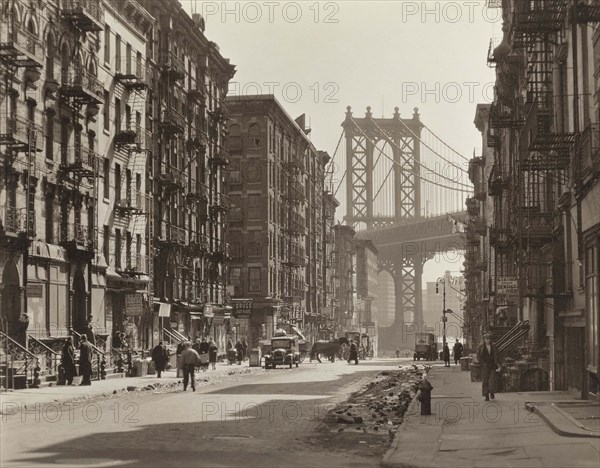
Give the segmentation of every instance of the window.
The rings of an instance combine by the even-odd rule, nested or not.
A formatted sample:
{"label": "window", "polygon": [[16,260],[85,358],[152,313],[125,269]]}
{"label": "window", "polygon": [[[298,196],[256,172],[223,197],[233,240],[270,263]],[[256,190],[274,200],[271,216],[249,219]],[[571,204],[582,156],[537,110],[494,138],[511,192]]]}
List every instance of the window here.
{"label": "window", "polygon": [[131,260],[132,256],[132,236],[131,234],[128,230],[126,233],[126,264],[127,268],[131,268],[132,266]]}
{"label": "window", "polygon": [[249,292],[261,292],[261,267],[250,267],[248,271],[249,279]]}
{"label": "window", "polygon": [[121,230],[116,228],[115,233],[115,268],[120,269],[121,267]]}
{"label": "window", "polygon": [[126,72],[127,74],[131,74],[133,70],[132,69],[132,50],[131,46],[128,42],[126,45]]}
{"label": "window", "polygon": [[241,281],[241,268],[235,267],[230,269],[230,283],[234,289],[234,296],[238,296],[243,293]]}
{"label": "window", "polygon": [[110,228],[108,225],[104,225],[103,228],[103,254],[107,263],[108,264],[110,260],[109,255],[110,257]]}
{"label": "window", "polygon": [[261,220],[261,194],[252,194],[248,196],[248,220]]}
{"label": "window", "polygon": [[54,160],[54,112],[47,112],[45,143],[46,149],[46,158],[50,160]]}
{"label": "window", "polygon": [[115,63],[115,70],[119,72],[121,71],[121,36],[117,34],[116,36],[115,45],[116,56]]}
{"label": "window", "polygon": [[52,35],[49,35],[47,41],[47,46],[46,69],[46,74],[47,78],[52,79],[54,78],[54,57],[56,53],[54,43],[54,39]]}
{"label": "window", "polygon": [[108,199],[110,195],[110,161],[108,158],[104,158],[103,164],[104,164],[103,170],[104,174],[104,199]]}
{"label": "window", "polygon": [[249,126],[248,132],[249,144],[250,146],[259,147],[260,145],[260,128],[258,124],[254,123]]}
{"label": "window", "polygon": [[45,216],[46,228],[46,243],[54,243],[54,200],[53,196],[48,196],[45,200],[46,218]]}
{"label": "window", "polygon": [[115,133],[120,131],[121,129],[121,103],[120,99],[116,98],[115,99],[115,120],[114,118],[115,126]]}
{"label": "window", "polygon": [[110,63],[110,41],[111,33],[110,26],[106,24],[105,23],[104,32],[104,62],[108,64]]}
{"label": "window", "polygon": [[103,111],[104,129],[107,131],[111,130],[110,129],[110,98],[109,91],[105,90],[104,91],[104,98]]}
{"label": "window", "polygon": [[117,201],[121,199],[121,168],[120,164],[116,163],[115,166],[115,200]]}
{"label": "window", "polygon": [[593,371],[597,372],[599,363],[599,322],[600,308],[599,304],[600,298],[600,270],[599,259],[600,255],[599,240],[596,238],[592,240],[592,244],[586,247],[585,264],[585,278],[586,310],[588,315],[586,328],[588,333],[588,338],[587,351],[588,357],[587,361],[589,366]]}
{"label": "window", "polygon": [[68,163],[68,154],[69,132],[69,119],[63,119],[61,123],[61,162],[65,164]]}

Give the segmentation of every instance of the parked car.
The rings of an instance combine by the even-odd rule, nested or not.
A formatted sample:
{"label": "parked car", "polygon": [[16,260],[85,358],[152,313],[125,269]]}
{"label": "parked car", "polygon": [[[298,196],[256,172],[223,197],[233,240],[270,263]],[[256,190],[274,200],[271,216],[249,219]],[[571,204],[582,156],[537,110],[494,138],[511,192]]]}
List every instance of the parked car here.
{"label": "parked car", "polygon": [[294,364],[298,367],[300,360],[300,354],[298,344],[298,338],[295,336],[291,336],[279,336],[271,338],[271,348],[269,353],[264,356],[265,364],[265,369],[274,368],[278,365],[288,365],[291,369]]}

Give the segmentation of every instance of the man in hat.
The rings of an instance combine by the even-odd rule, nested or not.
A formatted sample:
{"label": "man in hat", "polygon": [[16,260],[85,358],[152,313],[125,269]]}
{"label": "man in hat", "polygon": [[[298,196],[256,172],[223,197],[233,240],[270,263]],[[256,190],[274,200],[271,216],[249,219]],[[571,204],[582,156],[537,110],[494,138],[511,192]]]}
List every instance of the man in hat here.
{"label": "man in hat", "polygon": [[197,352],[193,349],[190,341],[184,341],[184,349],[181,354],[181,360],[183,372],[183,381],[184,391],[187,391],[188,382],[191,386],[193,391],[195,391],[195,369],[199,364],[200,358]]}
{"label": "man in hat", "polygon": [[495,398],[495,385],[496,373],[499,366],[498,356],[496,347],[492,342],[490,333],[486,333],[483,338],[484,342],[478,349],[477,357],[481,367],[482,385],[482,395],[486,401],[488,401]]}
{"label": "man in hat", "polygon": [[88,341],[86,335],[81,335],[81,343],[79,347],[80,354],[79,359],[79,372],[82,377],[82,382],[79,384],[82,386],[91,385],[92,367],[93,353],[93,349],[92,345]]}

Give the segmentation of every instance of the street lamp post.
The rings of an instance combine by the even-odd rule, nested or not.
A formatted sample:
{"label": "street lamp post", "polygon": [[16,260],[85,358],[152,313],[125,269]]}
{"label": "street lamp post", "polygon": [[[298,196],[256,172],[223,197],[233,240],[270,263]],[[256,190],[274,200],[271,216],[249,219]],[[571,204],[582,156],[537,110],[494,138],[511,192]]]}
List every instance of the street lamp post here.
{"label": "street lamp post", "polygon": [[443,311],[442,309],[443,314],[442,318],[443,326],[443,346],[447,345],[446,344],[446,320],[447,322],[446,313],[446,283],[445,278],[441,277],[436,281],[436,294],[438,294],[439,290],[438,286],[440,282],[443,284]]}

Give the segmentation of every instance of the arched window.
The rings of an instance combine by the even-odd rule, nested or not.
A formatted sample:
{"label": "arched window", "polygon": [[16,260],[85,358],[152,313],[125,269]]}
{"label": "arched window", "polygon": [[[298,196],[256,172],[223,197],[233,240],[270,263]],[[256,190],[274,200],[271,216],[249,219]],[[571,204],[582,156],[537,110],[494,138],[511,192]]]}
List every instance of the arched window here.
{"label": "arched window", "polygon": [[64,83],[68,82],[68,78],[69,64],[70,61],[69,56],[69,52],[67,44],[63,44],[63,45],[61,49],[61,76],[63,83]]}
{"label": "arched window", "polygon": [[47,45],[46,68],[46,75],[48,79],[54,79],[54,65],[55,47],[53,35],[49,34],[47,40]]}

